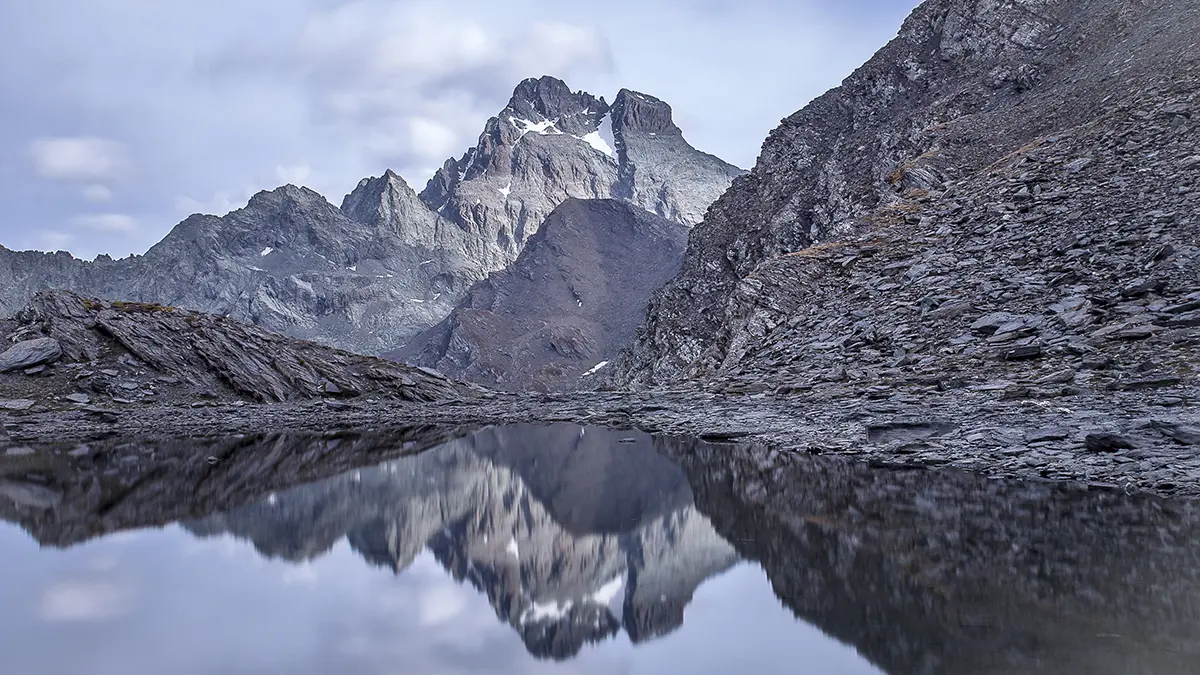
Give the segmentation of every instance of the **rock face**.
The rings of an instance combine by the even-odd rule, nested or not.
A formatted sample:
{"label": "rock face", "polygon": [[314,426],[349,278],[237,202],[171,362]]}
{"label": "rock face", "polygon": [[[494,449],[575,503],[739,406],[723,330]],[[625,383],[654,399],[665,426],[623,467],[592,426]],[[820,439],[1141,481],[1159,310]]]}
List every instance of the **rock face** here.
{"label": "rock face", "polygon": [[[23,339],[14,348],[31,354],[63,356],[66,363],[31,377],[19,375],[0,376],[0,392],[14,391],[62,398],[87,405],[94,394],[119,403],[160,402],[163,395],[176,399],[199,395],[211,398],[233,397],[267,402],[320,397],[350,397],[368,393],[419,401],[456,398],[473,390],[433,373],[375,358],[354,355],[312,343],[289,338],[219,316],[197,313],[160,305],[86,299],[66,291],[40,292],[18,316],[11,337]],[[85,386],[91,393],[76,391]]]}
{"label": "rock face", "polygon": [[312,190],[288,186],[254,196],[246,207],[220,217],[195,214],[182,222],[144,255],[114,261],[103,256],[94,262],[77,261],[64,254],[0,251],[0,283],[6,284],[0,298],[3,309],[13,311],[34,293],[47,288],[63,288],[117,300],[163,304],[218,314],[304,339],[375,353],[446,315],[454,298],[485,274],[463,232],[426,211],[403,181],[391,172],[382,178],[366,181],[348,198],[352,219]]}
{"label": "rock face", "polygon": [[708,205],[743,171],[690,147],[670,120],[669,105],[622,89],[613,108],[585,92],[572,92],[562,81],[547,77],[522,81],[505,110],[489,121],[477,145],[459,160],[449,160],[419,195],[391,170],[382,176],[363,179],[338,209],[313,191],[288,185],[256,196],[243,208],[221,217],[194,214],[143,255],[117,260],[102,256],[90,263],[64,253],[14,252],[0,247],[0,316],[19,310],[35,292],[58,287],[109,299],[163,304],[218,314],[290,335],[371,355],[394,349],[445,317],[472,284],[512,262],[549,212],[567,198],[620,198],[688,226],[699,221]]}
{"label": "rock face", "polygon": [[650,294],[676,273],[686,245],[687,227],[615,200],[570,200],[554,210],[511,266],[474,285],[450,315],[391,356],[397,359],[435,368],[451,376],[494,387],[518,390],[544,390],[570,388],[581,384],[580,375],[606,363],[630,342],[645,313]]}
{"label": "rock face", "polygon": [[[927,0],[906,21],[898,37],[843,83],[789,118],[768,137],[753,174],[737,180],[693,233],[680,274],[655,296],[639,340],[613,371],[617,383],[645,386],[713,376],[774,340],[781,325],[817,338],[835,317],[871,324],[885,335],[877,350],[899,362],[925,339],[914,318],[941,310],[941,330],[961,330],[995,310],[1042,321],[1036,326],[1015,326],[1002,358],[1038,360],[1043,352],[1022,341],[1059,320],[1109,326],[1130,341],[1188,328],[1134,313],[1128,299],[1144,299],[1153,311],[1186,301],[1194,283],[1196,171],[1196,100],[1200,7],[1177,0],[1074,2],[1063,0]],[[820,342],[853,344],[876,334],[863,325],[859,337],[836,328]],[[840,252],[838,241],[889,225],[896,226],[875,243],[863,238]],[[889,344],[892,323],[903,323],[913,338]],[[898,293],[908,315],[893,316],[884,302]],[[829,256],[828,275],[805,262]],[[1125,296],[1110,296],[1116,279]],[[862,286],[844,289],[848,276]]]}

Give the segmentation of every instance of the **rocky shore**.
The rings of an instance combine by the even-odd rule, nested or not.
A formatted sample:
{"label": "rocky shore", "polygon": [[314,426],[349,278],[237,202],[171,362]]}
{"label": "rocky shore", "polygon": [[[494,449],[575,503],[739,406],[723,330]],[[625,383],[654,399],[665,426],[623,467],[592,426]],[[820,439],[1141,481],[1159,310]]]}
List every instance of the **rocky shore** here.
{"label": "rocky shore", "polygon": [[25,410],[4,410],[0,445],[9,453],[68,453],[81,444],[110,437],[175,438],[224,436],[288,430],[373,430],[421,424],[488,425],[522,422],[545,423],[560,421],[639,429],[654,433],[695,436],[705,440],[761,445],[777,456],[838,458],[882,468],[916,468],[934,471],[969,471],[992,477],[1076,482],[1096,488],[1200,498],[1200,410],[1193,402],[1200,399],[1200,391],[1174,389],[1168,394],[1147,396],[1144,392],[1117,392],[1052,400],[1007,399],[999,392],[953,392],[877,400],[762,395],[746,396],[682,391],[626,394],[595,392],[531,395],[489,393],[430,404],[370,397],[257,404],[240,401],[200,401],[175,405],[81,405],[66,401],[39,402]]}

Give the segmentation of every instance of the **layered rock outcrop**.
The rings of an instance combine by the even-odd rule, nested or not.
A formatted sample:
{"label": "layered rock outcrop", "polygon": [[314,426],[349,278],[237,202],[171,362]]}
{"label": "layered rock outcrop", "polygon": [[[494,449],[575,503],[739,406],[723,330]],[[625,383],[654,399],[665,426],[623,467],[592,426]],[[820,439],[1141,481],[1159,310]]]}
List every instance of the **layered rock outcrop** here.
{"label": "layered rock outcrop", "polygon": [[66,291],[40,292],[13,322],[0,323],[0,336],[21,345],[36,345],[43,357],[35,368],[0,375],[0,399],[9,393],[72,404],[106,403],[179,403],[199,399],[243,399],[266,402],[328,397],[352,397],[367,393],[413,401],[434,401],[469,396],[480,389],[456,383],[435,372],[372,357],[361,356],[280,335],[218,316],[161,305],[87,299]]}

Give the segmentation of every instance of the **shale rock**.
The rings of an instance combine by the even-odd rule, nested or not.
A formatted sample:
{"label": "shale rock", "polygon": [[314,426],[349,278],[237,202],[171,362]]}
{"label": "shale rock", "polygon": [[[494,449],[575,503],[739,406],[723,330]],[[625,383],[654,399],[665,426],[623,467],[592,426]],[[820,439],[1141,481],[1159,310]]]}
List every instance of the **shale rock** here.
{"label": "shale rock", "polygon": [[51,338],[38,338],[19,342],[0,354],[0,373],[29,368],[43,364],[50,363],[61,357],[62,353],[61,347],[57,341]]}
{"label": "shale rock", "polygon": [[[351,397],[367,393],[409,400],[430,401],[469,395],[478,389],[460,385],[439,374],[375,358],[356,355],[275,334],[219,316],[197,313],[160,305],[87,299],[66,291],[49,291],[38,294],[18,316],[18,334],[42,334],[38,341],[60,347],[64,360],[50,377],[0,380],[0,390],[28,391],[32,386],[80,404],[89,404],[98,393],[118,402],[156,402],[164,395],[174,401],[197,397],[201,399],[244,398],[260,401],[277,401],[328,396]],[[84,384],[92,393],[77,391]],[[126,374],[119,380],[108,373]]]}

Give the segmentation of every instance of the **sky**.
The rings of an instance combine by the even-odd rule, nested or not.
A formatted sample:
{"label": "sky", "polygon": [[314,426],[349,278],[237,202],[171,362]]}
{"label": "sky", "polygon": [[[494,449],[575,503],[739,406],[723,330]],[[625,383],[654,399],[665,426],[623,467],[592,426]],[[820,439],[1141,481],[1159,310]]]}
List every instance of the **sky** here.
{"label": "sky", "polygon": [[140,255],[190,213],[223,214],[244,205],[251,194],[287,183],[308,186],[336,204],[363,178],[394,169],[419,191],[439,165],[474,145],[487,119],[501,111],[518,81],[547,74],[610,101],[622,86],[654,95],[673,105],[676,121],[692,145],[746,168],[753,166],[762,142],[779,121],[839,82],[893,37],[916,0],[289,0],[7,0],[0,4],[0,243],[11,249],[68,250],[78,257]]}

